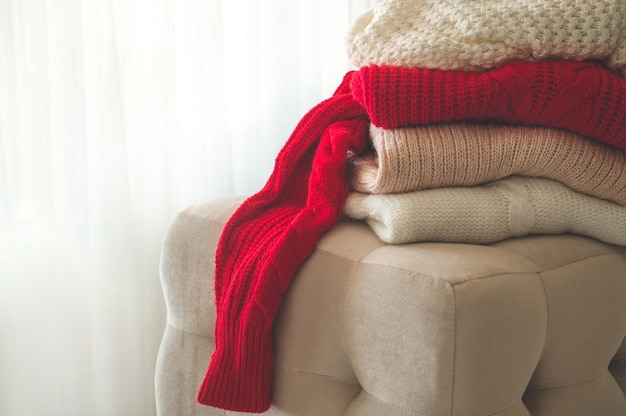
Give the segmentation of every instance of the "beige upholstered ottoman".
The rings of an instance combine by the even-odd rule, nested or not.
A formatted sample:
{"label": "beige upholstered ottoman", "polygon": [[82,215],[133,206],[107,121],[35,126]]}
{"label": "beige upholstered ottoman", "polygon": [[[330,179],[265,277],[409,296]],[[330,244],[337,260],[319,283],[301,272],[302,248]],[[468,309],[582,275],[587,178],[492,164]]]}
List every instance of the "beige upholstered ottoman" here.
{"label": "beige upholstered ottoman", "polygon": [[[537,236],[513,239],[489,245],[426,243],[390,246],[381,243],[365,224],[343,221],[321,239],[316,251],[301,268],[288,293],[275,326],[275,374],[270,415],[369,416],[421,415],[505,416],[626,416],[626,249],[574,235]],[[159,416],[186,415],[223,415],[232,413],[195,404],[195,396],[211,356],[213,341],[213,253],[223,224],[242,199],[228,199],[190,208],[176,218],[166,239],[162,256],[161,277],[169,314],[157,365],[156,384]]]}

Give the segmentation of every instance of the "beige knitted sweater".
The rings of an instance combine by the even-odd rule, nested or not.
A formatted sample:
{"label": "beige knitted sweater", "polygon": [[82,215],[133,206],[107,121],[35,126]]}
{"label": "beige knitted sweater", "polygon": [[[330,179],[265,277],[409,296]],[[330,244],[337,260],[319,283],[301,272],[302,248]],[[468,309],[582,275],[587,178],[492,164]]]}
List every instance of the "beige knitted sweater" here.
{"label": "beige knitted sweater", "polygon": [[470,186],[503,178],[512,175],[519,175],[549,178],[560,182],[578,192],[626,205],[626,152],[566,131],[541,127],[514,126],[460,123],[455,123],[426,125],[412,128],[386,130],[371,126],[370,135],[374,152],[349,158],[348,170],[351,186],[358,191],[368,193],[394,193],[450,186]]}
{"label": "beige knitted sweater", "polygon": [[573,191],[558,182],[542,178],[511,177],[488,184],[472,187],[441,188],[400,194],[365,194],[353,192],[349,196],[344,207],[345,214],[352,218],[365,220],[383,242],[393,244],[430,241],[470,243],[488,243],[502,240],[512,237],[533,234],[554,234],[570,232],[587,236],[612,244],[626,245],[626,207]]}
{"label": "beige knitted sweater", "polygon": [[610,68],[623,70],[626,65],[626,0],[381,0],[354,22],[346,38],[346,47],[350,59],[356,67],[375,64],[444,69],[480,70],[496,67],[510,60],[542,60],[555,58],[577,60],[601,60]]}

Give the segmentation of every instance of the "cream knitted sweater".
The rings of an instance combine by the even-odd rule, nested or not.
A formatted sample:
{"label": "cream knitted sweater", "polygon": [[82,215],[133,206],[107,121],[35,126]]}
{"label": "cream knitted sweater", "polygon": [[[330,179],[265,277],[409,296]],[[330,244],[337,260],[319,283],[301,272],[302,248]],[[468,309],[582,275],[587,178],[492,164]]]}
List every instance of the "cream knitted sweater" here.
{"label": "cream knitted sweater", "polygon": [[383,242],[394,244],[429,241],[471,243],[488,243],[502,240],[512,237],[533,234],[554,234],[570,232],[587,236],[612,244],[626,245],[626,207],[575,192],[553,180],[540,178],[510,177],[489,184],[472,187],[442,188],[399,194],[372,194],[350,193],[344,208],[345,214],[352,218],[365,220]]}
{"label": "cream knitted sweater", "polygon": [[626,152],[563,130],[540,127],[514,126],[464,123],[424,125],[419,127],[387,130],[371,126],[370,137],[375,152],[355,156],[350,159],[348,174],[353,188],[358,191],[368,193],[394,193],[450,186],[470,186],[503,178],[512,175],[544,177],[558,181],[579,192],[626,205]]}
{"label": "cream knitted sweater", "polygon": [[356,67],[375,64],[443,69],[481,70],[496,67],[510,60],[544,60],[554,58],[577,60],[602,60],[608,67],[623,70],[626,65],[626,0],[381,0],[354,22],[346,37],[347,53]]}

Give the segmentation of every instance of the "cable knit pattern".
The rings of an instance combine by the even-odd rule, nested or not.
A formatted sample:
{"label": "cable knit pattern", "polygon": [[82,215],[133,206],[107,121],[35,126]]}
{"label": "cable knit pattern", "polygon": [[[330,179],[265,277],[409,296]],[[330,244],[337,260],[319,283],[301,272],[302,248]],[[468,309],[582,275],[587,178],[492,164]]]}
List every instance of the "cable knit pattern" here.
{"label": "cable knit pattern", "polygon": [[563,130],[539,127],[513,126],[488,124],[444,123],[417,127],[385,130],[371,125],[370,134],[373,151],[351,157],[348,171],[351,187],[357,191],[367,193],[395,193],[449,186],[469,186],[483,183],[514,175],[544,177],[556,180],[579,192],[626,205],[626,152]]}
{"label": "cable knit pattern", "polygon": [[393,244],[430,241],[473,243],[490,243],[513,237],[534,234],[554,234],[570,232],[587,236],[612,244],[626,245],[626,207],[578,193],[553,180],[541,178],[510,177],[491,183],[473,187],[458,187],[442,188],[398,194],[373,194],[351,193],[348,197],[343,211],[350,217],[365,220],[383,242]]}
{"label": "cable knit pattern", "polygon": [[354,22],[346,38],[346,48],[350,59],[356,67],[378,64],[451,70],[456,69],[476,71],[494,68],[513,60],[533,61],[550,59],[589,60],[602,60],[609,68],[622,69],[626,66],[626,1],[622,0],[480,0],[381,0]]}
{"label": "cable knit pattern", "polygon": [[497,69],[481,73],[381,66],[364,67],[354,73],[350,85],[354,97],[366,110],[373,124],[384,129],[453,121],[480,121],[493,120],[508,123],[560,128],[598,140],[622,149],[626,148],[626,81],[598,64],[569,61],[544,61],[536,63],[528,62],[513,62]]}

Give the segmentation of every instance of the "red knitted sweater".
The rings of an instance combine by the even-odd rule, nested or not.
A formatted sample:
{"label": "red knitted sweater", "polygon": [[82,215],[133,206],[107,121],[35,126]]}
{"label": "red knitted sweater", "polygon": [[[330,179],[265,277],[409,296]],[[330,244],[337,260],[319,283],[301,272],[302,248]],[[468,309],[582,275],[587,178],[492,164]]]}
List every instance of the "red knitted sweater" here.
{"label": "red knitted sweater", "polygon": [[347,151],[360,152],[366,147],[369,122],[383,128],[394,128],[448,121],[491,121],[562,128],[626,150],[626,81],[598,64],[566,61],[532,63],[517,62],[483,73],[371,66],[347,74],[339,88],[331,98],[319,104],[304,116],[277,157],[274,171],[263,189],[242,204],[225,225],[216,254],[215,287],[217,318],[215,330],[216,348],[197,396],[199,403],[230,410],[262,413],[270,407],[273,361],[272,324],[285,294],[298,268],[314,249],[320,236],[339,220],[348,190],[345,168]]}

